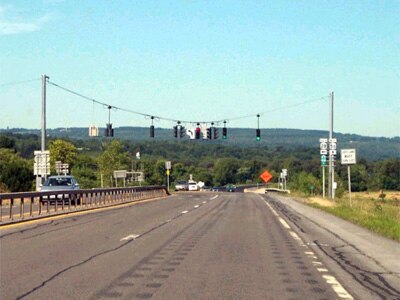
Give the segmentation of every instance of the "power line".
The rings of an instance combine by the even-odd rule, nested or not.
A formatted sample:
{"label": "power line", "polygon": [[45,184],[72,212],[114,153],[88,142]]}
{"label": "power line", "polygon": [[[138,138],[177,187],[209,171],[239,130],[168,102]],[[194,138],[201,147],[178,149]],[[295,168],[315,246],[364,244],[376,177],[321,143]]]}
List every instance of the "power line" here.
{"label": "power line", "polygon": [[113,109],[122,111],[142,116],[148,118],[159,120],[169,121],[179,123],[177,122],[194,124],[201,123],[219,123],[232,121],[242,119],[259,116],[265,115],[265,114],[281,110],[300,106],[308,104],[319,101],[325,100],[329,98],[328,96],[325,96],[297,103],[276,108],[262,112],[258,113],[240,116],[232,118],[227,118],[218,120],[210,121],[189,121],[185,120],[168,118],[160,116],[144,113],[125,108],[112,105],[106,103],[89,97],[77,92],[67,88],[59,85],[48,80],[47,82],[52,85],[58,88],[89,101],[95,103],[102,105],[109,109]]}
{"label": "power line", "polygon": [[21,81],[17,81],[5,83],[0,84],[0,87],[6,86],[10,86],[22,84],[40,80],[40,78],[37,78],[28,80]]}

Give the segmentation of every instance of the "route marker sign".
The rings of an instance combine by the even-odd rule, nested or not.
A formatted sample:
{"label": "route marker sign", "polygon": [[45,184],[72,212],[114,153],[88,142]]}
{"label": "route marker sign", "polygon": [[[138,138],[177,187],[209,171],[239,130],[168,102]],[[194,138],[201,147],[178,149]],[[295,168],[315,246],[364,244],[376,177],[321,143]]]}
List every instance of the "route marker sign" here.
{"label": "route marker sign", "polygon": [[266,183],[268,183],[273,177],[267,170],[263,172],[260,176],[261,179]]}

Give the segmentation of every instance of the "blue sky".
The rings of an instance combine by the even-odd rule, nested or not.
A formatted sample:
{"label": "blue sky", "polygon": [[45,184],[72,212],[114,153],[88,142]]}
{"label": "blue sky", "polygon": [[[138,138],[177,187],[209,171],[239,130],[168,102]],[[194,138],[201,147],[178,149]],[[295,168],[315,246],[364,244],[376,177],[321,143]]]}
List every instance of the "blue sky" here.
{"label": "blue sky", "polygon": [[[400,1],[142,1],[78,1],[44,0],[20,1],[0,1],[0,128],[13,127],[40,128],[41,80],[17,84],[10,83],[39,78],[42,73],[50,76],[50,81],[100,101],[119,107],[176,120],[203,121],[230,119],[227,126],[253,128],[257,126],[256,114],[261,113],[260,128],[329,129],[329,92],[335,91],[335,131],[373,136],[400,136],[400,21]],[[96,125],[104,127],[108,117],[108,110],[49,85],[47,96],[47,125],[52,128]],[[142,116],[115,110],[110,117],[114,126],[148,126],[151,122]],[[175,123],[156,119],[155,127],[172,127]],[[325,99],[298,106],[296,104],[322,98]]]}

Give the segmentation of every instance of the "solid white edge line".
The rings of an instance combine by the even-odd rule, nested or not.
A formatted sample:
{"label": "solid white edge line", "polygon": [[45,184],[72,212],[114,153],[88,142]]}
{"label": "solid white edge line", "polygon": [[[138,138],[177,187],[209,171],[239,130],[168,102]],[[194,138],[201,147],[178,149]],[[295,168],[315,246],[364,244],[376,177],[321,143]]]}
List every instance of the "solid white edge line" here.
{"label": "solid white edge line", "polygon": [[[354,299],[347,291],[337,280],[334,276],[328,275],[322,275],[323,279],[332,287],[333,291],[337,294],[339,298],[344,299]],[[297,234],[291,230],[291,228],[285,220],[281,218],[272,206],[264,200],[264,203],[269,207],[272,212],[278,219],[284,228],[288,229],[288,230],[293,239],[298,241],[299,245],[309,248]],[[313,261],[312,260],[312,264],[317,268],[318,272],[325,273],[330,271],[324,267],[324,266],[321,262]],[[318,259],[312,251],[305,251],[304,253],[309,257],[316,260]]]}

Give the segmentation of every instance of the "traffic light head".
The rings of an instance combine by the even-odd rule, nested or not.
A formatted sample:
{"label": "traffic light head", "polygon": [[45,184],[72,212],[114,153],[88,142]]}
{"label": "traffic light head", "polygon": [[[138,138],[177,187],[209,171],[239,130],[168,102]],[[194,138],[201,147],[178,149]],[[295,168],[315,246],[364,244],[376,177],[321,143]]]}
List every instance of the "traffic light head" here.
{"label": "traffic light head", "polygon": [[184,126],[180,126],[179,134],[180,138],[183,138],[185,135],[186,131]]}
{"label": "traffic light head", "polygon": [[222,137],[223,139],[227,139],[227,128],[225,127],[223,127],[222,132]]}
{"label": "traffic light head", "polygon": [[260,129],[256,129],[256,141],[260,141],[261,139],[261,133]]}
{"label": "traffic light head", "polygon": [[207,139],[211,139],[212,138],[211,133],[212,135],[211,129],[212,131],[211,127],[209,128],[207,128]]}
{"label": "traffic light head", "polygon": [[214,139],[218,139],[218,128],[214,127],[213,128],[213,137]]}
{"label": "traffic light head", "polygon": [[175,126],[173,128],[174,133],[174,137],[177,138],[178,134],[178,128],[179,127]]}
{"label": "traffic light head", "polygon": [[154,138],[154,134],[155,136],[154,132],[155,134],[154,125],[151,125],[150,128],[150,137],[153,138]]}
{"label": "traffic light head", "polygon": [[106,137],[113,137],[114,135],[114,131],[112,127],[112,124],[111,123],[107,123],[106,125],[105,134]]}
{"label": "traffic light head", "polygon": [[200,139],[201,135],[201,128],[200,127],[196,127],[195,132],[195,139]]}

